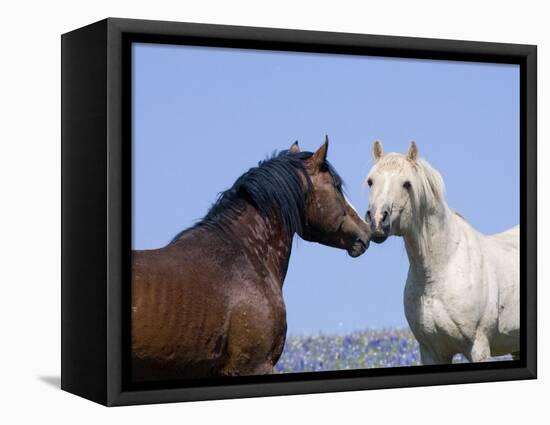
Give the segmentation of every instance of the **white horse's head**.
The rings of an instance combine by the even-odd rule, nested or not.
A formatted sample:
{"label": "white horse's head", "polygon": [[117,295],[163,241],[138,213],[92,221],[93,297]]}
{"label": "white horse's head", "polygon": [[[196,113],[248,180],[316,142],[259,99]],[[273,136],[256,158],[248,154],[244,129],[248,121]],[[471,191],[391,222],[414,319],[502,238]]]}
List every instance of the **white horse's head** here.
{"label": "white horse's head", "polygon": [[382,144],[378,141],[374,141],[372,153],[375,163],[368,174],[366,182],[370,189],[369,204],[365,219],[371,227],[373,241],[377,243],[383,242],[391,235],[405,236],[415,226],[420,225],[423,217],[441,209],[440,206],[445,205],[444,194],[444,185],[440,174],[425,161],[419,158],[418,148],[415,142],[411,142],[408,152],[404,154],[392,153],[384,154]]}

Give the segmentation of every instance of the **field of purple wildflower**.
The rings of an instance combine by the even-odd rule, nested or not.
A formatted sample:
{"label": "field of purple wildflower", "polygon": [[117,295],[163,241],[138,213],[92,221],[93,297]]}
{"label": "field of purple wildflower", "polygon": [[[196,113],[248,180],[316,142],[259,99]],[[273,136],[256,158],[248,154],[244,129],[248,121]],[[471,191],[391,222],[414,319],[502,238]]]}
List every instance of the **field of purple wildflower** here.
{"label": "field of purple wildflower", "polygon": [[343,335],[289,336],[286,341],[283,353],[275,368],[275,372],[282,373],[374,368],[420,365],[420,359],[418,345],[410,331],[399,329],[389,329],[385,330],[375,330],[359,331]]}
{"label": "field of purple wildflower", "polygon": [[[378,368],[421,365],[418,344],[409,329],[386,329],[384,330],[373,330],[359,331],[343,335],[288,336],[283,353],[275,368],[275,373],[289,373],[353,369]],[[461,355],[456,355],[453,362],[464,362],[465,358]],[[498,358],[493,360],[509,360],[510,356]]]}

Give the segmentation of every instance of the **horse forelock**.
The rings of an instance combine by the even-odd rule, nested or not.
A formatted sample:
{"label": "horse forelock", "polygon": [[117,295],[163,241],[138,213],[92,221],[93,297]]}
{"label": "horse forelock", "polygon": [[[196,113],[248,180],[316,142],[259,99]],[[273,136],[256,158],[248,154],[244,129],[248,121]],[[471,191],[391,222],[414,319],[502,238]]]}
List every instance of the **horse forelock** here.
{"label": "horse forelock", "polygon": [[414,166],[413,162],[409,160],[403,155],[396,153],[388,153],[383,156],[376,164],[376,169],[379,171],[393,171],[402,172],[406,167],[410,166]]}

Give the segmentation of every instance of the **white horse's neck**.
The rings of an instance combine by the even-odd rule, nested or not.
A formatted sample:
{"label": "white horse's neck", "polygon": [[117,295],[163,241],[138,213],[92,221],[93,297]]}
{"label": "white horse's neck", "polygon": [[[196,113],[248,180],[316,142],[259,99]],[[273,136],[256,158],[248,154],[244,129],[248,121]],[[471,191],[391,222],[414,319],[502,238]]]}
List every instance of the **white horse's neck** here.
{"label": "white horse's neck", "polygon": [[418,215],[423,218],[410,228],[403,232],[403,236],[411,270],[417,281],[426,284],[430,284],[437,275],[438,270],[446,264],[457,248],[457,243],[459,236],[459,231],[456,224],[456,219],[459,217],[443,202],[442,202],[425,213]]}

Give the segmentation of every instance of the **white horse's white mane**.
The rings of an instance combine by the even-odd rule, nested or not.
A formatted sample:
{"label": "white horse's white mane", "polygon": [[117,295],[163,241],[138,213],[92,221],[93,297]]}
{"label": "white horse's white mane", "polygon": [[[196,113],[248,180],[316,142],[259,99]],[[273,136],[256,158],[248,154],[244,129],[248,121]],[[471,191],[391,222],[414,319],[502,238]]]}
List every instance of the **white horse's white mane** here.
{"label": "white horse's white mane", "polygon": [[375,166],[378,171],[390,170],[405,175],[409,175],[410,182],[412,186],[411,207],[413,212],[412,219],[414,224],[411,230],[415,232],[419,245],[420,250],[425,251],[429,249],[429,244],[428,242],[430,233],[434,231],[429,228],[429,222],[425,219],[431,216],[445,216],[449,217],[452,213],[448,207],[445,198],[445,187],[443,179],[438,171],[422,158],[410,159],[405,155],[394,153],[388,153],[381,157]]}

